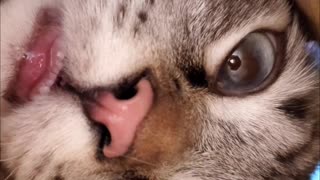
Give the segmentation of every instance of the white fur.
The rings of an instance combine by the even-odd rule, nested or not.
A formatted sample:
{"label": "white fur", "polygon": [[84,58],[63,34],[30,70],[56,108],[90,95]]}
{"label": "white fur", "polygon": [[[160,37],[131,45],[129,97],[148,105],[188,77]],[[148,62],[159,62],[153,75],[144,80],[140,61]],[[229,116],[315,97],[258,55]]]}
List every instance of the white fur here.
{"label": "white fur", "polygon": [[[151,67],[166,77],[179,72],[170,72],[174,67],[171,48],[176,36],[175,32],[181,28],[176,21],[187,8],[196,2],[175,1],[171,4],[164,1],[156,11],[156,15],[151,14],[149,23],[153,23],[151,32],[164,32],[154,35],[154,39],[144,36],[135,37],[132,30],[137,22],[137,11],[144,8],[144,1],[135,1],[128,7],[122,28],[117,29],[115,12],[119,9],[119,1],[90,0],[86,1],[72,0],[65,1],[61,0],[9,0],[1,5],[1,155],[1,159],[11,159],[4,163],[9,170],[13,171],[17,180],[32,178],[36,167],[41,166],[42,158],[49,158],[45,167],[34,179],[52,179],[59,173],[66,179],[112,179],[113,168],[109,163],[101,164],[95,159],[97,136],[88,124],[88,120],[84,115],[81,103],[76,96],[60,90],[39,96],[31,102],[17,107],[6,101],[3,96],[14,76],[14,68],[26,50],[24,44],[29,40],[36,13],[39,8],[48,6],[62,8],[64,17],[63,26],[64,53],[66,57],[64,64],[65,73],[75,85],[85,89],[116,84],[121,79]],[[294,54],[287,54],[288,64],[276,82],[262,92],[244,97],[223,97],[204,91],[191,89],[183,77],[179,76],[183,86],[181,91],[172,90],[165,78],[157,80],[168,86],[161,91],[170,98],[174,97],[184,105],[192,105],[192,111],[198,116],[193,120],[194,126],[189,132],[195,136],[195,147],[189,148],[185,159],[175,163],[174,167],[165,163],[161,164],[154,174],[173,180],[206,180],[216,176],[219,179],[251,179],[268,172],[269,168],[276,168],[280,166],[274,161],[276,153],[284,153],[304,143],[310,137],[312,126],[308,123],[297,126],[283,112],[275,109],[284,100],[313,92],[317,87],[316,81],[317,75],[312,69],[306,69],[300,61],[306,57],[302,50],[304,42],[297,24],[293,23],[288,35],[288,47]],[[282,6],[272,15],[259,15],[252,21],[232,30],[205,48],[205,68],[208,74],[215,74],[223,60],[234,46],[247,34],[258,29],[264,28],[281,31],[287,29],[290,21],[289,7]],[[247,141],[247,146],[242,146],[232,142],[225,142],[229,133],[218,125],[231,124],[238,130],[241,137]],[[190,14],[199,14],[206,10],[206,3],[202,2],[194,6]],[[57,166],[65,164],[61,172],[57,172]],[[263,140],[255,142],[257,135]],[[170,6],[179,6],[178,11]],[[161,114],[161,116],[170,116],[170,114]],[[165,62],[158,62],[158,57]],[[169,63],[170,67],[162,66]],[[310,121],[316,121],[310,116]],[[180,110],[185,111],[183,105]],[[304,163],[311,159],[304,159]]]}

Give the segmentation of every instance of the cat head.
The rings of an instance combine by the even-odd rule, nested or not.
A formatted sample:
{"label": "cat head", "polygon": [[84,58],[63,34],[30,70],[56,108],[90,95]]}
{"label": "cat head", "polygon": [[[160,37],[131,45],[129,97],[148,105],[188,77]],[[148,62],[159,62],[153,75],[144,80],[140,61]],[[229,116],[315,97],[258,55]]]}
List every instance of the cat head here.
{"label": "cat head", "polygon": [[[167,179],[171,180],[246,179],[302,178],[310,174],[319,157],[319,97],[318,75],[304,48],[307,37],[301,26],[298,14],[289,2],[277,0],[244,1],[205,1],[158,1],[154,0],[138,1],[105,1],[101,0],[81,1],[72,0],[66,1],[37,0],[29,1],[9,0],[1,3],[1,94],[2,98],[1,127],[1,152],[2,166],[16,179]],[[49,79],[46,75],[46,70],[55,69]],[[41,84],[46,78],[53,81],[45,85]],[[43,53],[45,59],[32,56]],[[36,80],[29,79],[40,76],[46,76]],[[33,70],[33,75],[23,72]],[[47,58],[52,64],[48,65]]]}

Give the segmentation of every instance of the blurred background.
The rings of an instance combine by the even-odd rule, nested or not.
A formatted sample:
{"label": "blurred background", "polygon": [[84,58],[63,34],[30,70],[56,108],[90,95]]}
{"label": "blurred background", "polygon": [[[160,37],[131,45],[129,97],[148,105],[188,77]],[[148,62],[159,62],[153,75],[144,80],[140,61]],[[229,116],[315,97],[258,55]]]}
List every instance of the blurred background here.
{"label": "blurred background", "polygon": [[300,7],[307,17],[309,18],[309,22],[310,24],[313,28],[313,32],[314,32],[316,36],[318,41],[320,40],[320,0],[297,0],[298,3]]}

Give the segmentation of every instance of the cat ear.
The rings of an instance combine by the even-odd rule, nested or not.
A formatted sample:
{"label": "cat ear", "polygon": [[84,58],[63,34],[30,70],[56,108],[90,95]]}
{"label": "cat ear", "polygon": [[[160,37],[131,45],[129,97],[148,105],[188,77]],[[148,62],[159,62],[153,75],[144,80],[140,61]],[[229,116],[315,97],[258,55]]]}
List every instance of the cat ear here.
{"label": "cat ear", "polygon": [[314,33],[315,31],[316,39],[317,37],[319,41],[320,39],[320,0],[296,0],[303,13],[306,15],[309,20],[309,22],[311,23]]}

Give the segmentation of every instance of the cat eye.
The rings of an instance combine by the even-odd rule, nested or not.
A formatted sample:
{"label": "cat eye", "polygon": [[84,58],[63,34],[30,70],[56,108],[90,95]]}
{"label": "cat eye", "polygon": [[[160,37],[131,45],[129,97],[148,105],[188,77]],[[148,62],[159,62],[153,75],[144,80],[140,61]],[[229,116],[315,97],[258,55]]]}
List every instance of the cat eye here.
{"label": "cat eye", "polygon": [[220,69],[216,80],[215,89],[219,91],[222,95],[242,95],[258,91],[265,87],[271,80],[275,71],[277,62],[277,42],[275,36],[269,33],[264,33],[256,32],[248,35],[243,39],[228,57]]}

